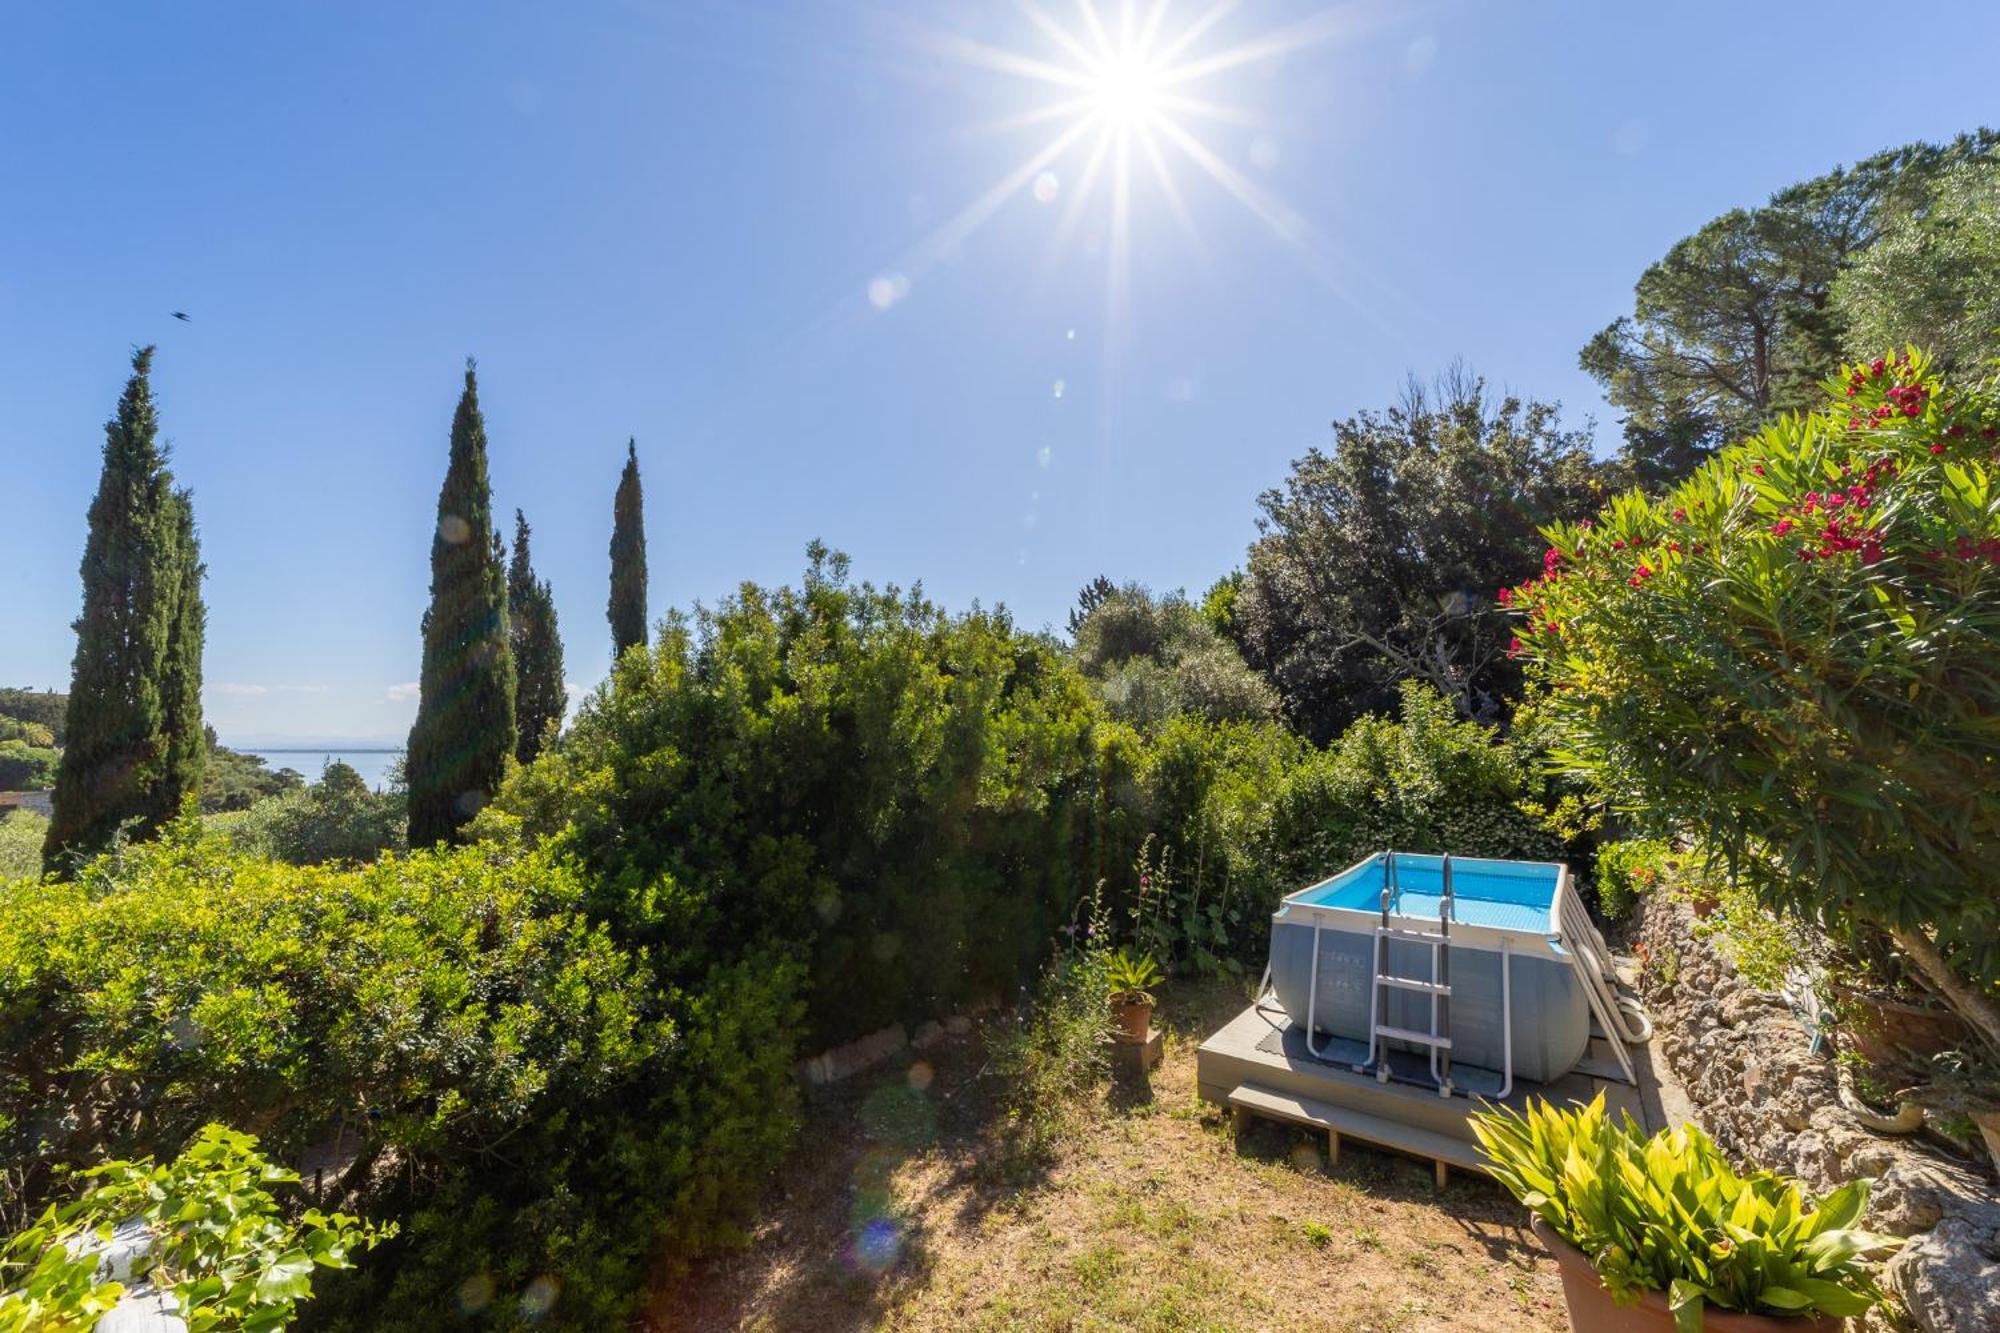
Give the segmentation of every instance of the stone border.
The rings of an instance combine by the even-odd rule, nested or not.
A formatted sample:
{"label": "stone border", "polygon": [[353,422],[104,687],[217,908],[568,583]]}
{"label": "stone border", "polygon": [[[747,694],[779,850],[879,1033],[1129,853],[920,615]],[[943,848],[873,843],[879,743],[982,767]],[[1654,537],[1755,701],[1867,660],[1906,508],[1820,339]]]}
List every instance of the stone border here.
{"label": "stone border", "polygon": [[[1835,1065],[1829,1055],[1810,1052],[1810,1039],[1780,996],[1748,987],[1712,942],[1697,934],[1694,911],[1668,891],[1645,898],[1637,937],[1642,956],[1641,989],[1660,1034],[1658,1044],[1683,1084],[1703,1128],[1736,1160],[1796,1176],[1816,1195],[1861,1175],[1876,1181],[1866,1224],[1875,1230],[1914,1238],[1888,1267],[1885,1283],[1903,1302],[1910,1326],[1925,1333],[2000,1333],[2000,1197],[1989,1177],[1911,1139],[1882,1136],[1863,1128],[1839,1103]],[[1894,1327],[1878,1313],[1868,1319],[1870,1329]]]}
{"label": "stone border", "polygon": [[896,1023],[802,1061],[798,1067],[799,1077],[814,1087],[832,1085],[881,1064],[908,1048],[929,1049],[948,1037],[969,1034],[976,1017],[999,1009],[997,998],[982,997],[968,1005],[964,1011],[919,1023],[913,1036],[902,1023]]}

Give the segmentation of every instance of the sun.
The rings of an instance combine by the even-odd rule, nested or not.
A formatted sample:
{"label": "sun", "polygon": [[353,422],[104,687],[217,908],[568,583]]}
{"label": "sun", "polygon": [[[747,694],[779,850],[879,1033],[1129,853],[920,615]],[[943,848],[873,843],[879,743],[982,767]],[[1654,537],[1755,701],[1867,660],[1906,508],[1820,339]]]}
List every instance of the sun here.
{"label": "sun", "polygon": [[[1146,209],[1163,210],[1198,255],[1203,249],[1183,177],[1214,187],[1254,216],[1321,281],[1339,290],[1347,284],[1334,270],[1344,267],[1304,219],[1257,178],[1273,157],[1264,113],[1233,98],[1239,82],[1264,91],[1269,82],[1232,77],[1317,44],[1348,38],[1388,21],[1395,10],[1383,0],[1349,0],[1284,26],[1245,35],[1229,31],[1243,8],[1239,0],[1208,0],[1205,9],[1172,0],[1072,0],[1073,7],[1054,13],[1039,0],[1015,0],[1022,22],[1019,40],[1002,46],[947,30],[918,27],[915,40],[927,55],[1018,81],[1020,109],[976,129],[1009,134],[1042,128],[1038,146],[901,256],[898,266],[869,283],[869,302],[880,311],[896,303],[925,270],[956,252],[965,239],[1009,203],[1025,196],[1052,210],[1051,260],[1079,237],[1106,258],[1106,297],[1114,315],[1126,299],[1135,226]],[[1097,223],[1085,226],[1085,215],[1099,210]]]}
{"label": "sun", "polygon": [[1168,72],[1141,50],[1127,48],[1099,61],[1089,70],[1086,93],[1093,112],[1117,129],[1148,128],[1167,111]]}

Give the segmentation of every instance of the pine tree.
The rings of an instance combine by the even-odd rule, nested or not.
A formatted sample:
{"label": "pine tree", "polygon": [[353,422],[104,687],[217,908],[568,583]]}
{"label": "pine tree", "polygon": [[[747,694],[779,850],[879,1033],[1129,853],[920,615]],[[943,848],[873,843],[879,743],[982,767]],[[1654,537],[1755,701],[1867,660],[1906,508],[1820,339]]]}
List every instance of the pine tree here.
{"label": "pine tree", "polygon": [[647,577],[642,490],[636,455],[636,440],[628,441],[628,456],[614,500],[614,529],[610,545],[611,572],[608,611],[615,658],[621,657],[628,648],[647,643]]}
{"label": "pine tree", "polygon": [[509,636],[505,577],[492,522],[486,434],[478,403],[475,366],[468,358],[463,391],[452,423],[449,466],[440,494],[431,554],[431,600],[422,624],[424,649],[418,714],[411,731],[406,758],[410,844],[415,848],[457,838],[461,827],[497,792],[516,739],[515,670]]}
{"label": "pine tree", "polygon": [[81,568],[84,595],[65,726],[65,744],[54,793],[55,810],[44,845],[44,865],[59,873],[108,845],[122,825],[135,820],[138,836],[148,835],[177,811],[182,797],[199,785],[205,749],[200,703],[201,660],[205,615],[199,595],[202,573],[190,494],[176,490],[158,436],[158,418],[150,390],[151,346],[135,352],[132,372],[106,433],[99,487],[89,512],[89,533]]}
{"label": "pine tree", "polygon": [[517,676],[516,698],[518,726],[517,757],[522,764],[531,763],[540,751],[550,725],[560,725],[567,705],[562,648],[550,585],[536,577],[530,555],[530,527],[522,511],[517,509],[515,538],[508,577],[509,623]]}

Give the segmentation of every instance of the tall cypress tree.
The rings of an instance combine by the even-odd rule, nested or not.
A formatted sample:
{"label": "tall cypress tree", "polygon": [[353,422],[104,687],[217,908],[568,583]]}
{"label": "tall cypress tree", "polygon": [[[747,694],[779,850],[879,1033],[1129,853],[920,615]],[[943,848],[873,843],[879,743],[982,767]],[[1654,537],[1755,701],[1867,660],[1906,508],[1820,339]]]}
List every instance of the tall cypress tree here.
{"label": "tall cypress tree", "polygon": [[531,562],[530,545],[531,529],[521,510],[517,509],[515,538],[508,576],[509,622],[517,676],[516,698],[518,729],[516,756],[522,764],[531,763],[540,751],[549,726],[560,723],[566,708],[563,655],[550,584],[537,578]]}
{"label": "tall cypress tree", "polygon": [[431,554],[431,600],[422,623],[424,648],[418,713],[410,735],[406,760],[410,844],[416,848],[458,838],[459,830],[497,791],[516,741],[515,668],[509,637],[505,575],[492,522],[486,434],[479,407],[474,363],[468,358],[463,391],[452,424],[449,465],[439,498]]}
{"label": "tall cypress tree", "polygon": [[172,566],[178,585],[162,678],[162,703],[167,743],[162,779],[155,790],[154,813],[159,820],[171,818],[190,795],[198,795],[203,787],[209,748],[201,701],[206,614],[199,590],[204,573],[190,492],[181,489],[173,494],[169,512],[174,548]]}
{"label": "tall cypress tree", "polygon": [[610,545],[611,574],[608,612],[615,658],[621,657],[628,648],[647,643],[647,577],[642,490],[636,455],[636,440],[629,440],[627,459],[614,500],[614,528]]}
{"label": "tall cypress tree", "polygon": [[158,436],[158,418],[150,390],[151,346],[134,353],[132,372],[106,433],[99,487],[89,512],[89,533],[82,563],[83,609],[74,625],[78,638],[51,824],[44,845],[44,864],[55,872],[106,847],[122,824],[135,820],[142,837],[176,812],[182,796],[199,785],[205,754],[200,702],[201,658],[205,615],[200,598],[201,567],[190,494],[176,490]]}

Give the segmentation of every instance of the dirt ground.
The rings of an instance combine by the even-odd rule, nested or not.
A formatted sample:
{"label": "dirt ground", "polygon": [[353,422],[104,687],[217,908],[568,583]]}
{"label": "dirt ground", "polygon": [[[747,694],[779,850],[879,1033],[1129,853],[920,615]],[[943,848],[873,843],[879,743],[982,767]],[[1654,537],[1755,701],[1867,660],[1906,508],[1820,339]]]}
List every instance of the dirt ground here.
{"label": "dirt ground", "polygon": [[1146,1083],[1115,1086],[1046,1168],[1010,1180],[997,1143],[1008,1127],[995,1119],[978,1033],[902,1059],[817,1096],[807,1105],[802,1143],[765,1206],[750,1246],[656,1292],[650,1314],[659,1330],[954,1330],[1478,1330],[1482,1333],[1566,1328],[1557,1274],[1524,1228],[1522,1211],[1492,1183],[1460,1176],[1438,1194],[1429,1165],[1345,1144],[1339,1165],[1326,1169],[1321,1138],[1279,1125],[1256,1123],[1238,1145],[1224,1116],[1196,1099],[1195,1046],[1243,1005],[1241,987],[1181,985],[1162,995],[1166,1059]]}

